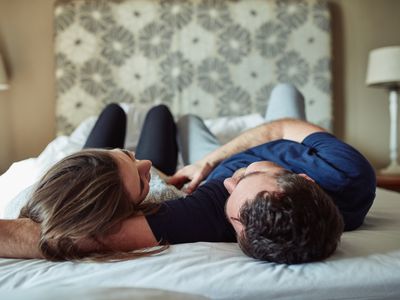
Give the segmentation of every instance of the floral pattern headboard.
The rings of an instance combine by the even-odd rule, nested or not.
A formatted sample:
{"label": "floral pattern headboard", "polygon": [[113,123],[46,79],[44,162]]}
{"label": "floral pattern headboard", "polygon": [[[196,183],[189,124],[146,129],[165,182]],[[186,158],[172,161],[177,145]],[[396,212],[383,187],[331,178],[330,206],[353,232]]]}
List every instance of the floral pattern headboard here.
{"label": "floral pattern headboard", "polygon": [[57,134],[67,134],[88,116],[98,114],[108,102],[126,102],[141,105],[160,103],[168,104],[176,116],[191,112],[207,118],[245,114],[265,111],[271,89],[279,82],[289,82],[295,84],[306,96],[306,112],[309,120],[330,130],[332,126],[330,14],[326,2],[321,0],[118,0],[112,1],[96,0],[61,1],[55,4],[55,45],[57,89]]}

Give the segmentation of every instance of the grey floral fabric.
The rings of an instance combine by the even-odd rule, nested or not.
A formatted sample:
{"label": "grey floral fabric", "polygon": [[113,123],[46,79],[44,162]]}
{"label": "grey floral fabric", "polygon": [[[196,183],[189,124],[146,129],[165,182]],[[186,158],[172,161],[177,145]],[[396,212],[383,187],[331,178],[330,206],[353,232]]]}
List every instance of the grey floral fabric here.
{"label": "grey floral fabric", "polygon": [[81,69],[81,87],[89,94],[96,97],[99,97],[105,94],[113,85],[113,80],[110,66],[98,59],[93,59],[86,62]]}
{"label": "grey floral fabric", "polygon": [[197,15],[197,19],[199,24],[204,28],[212,32],[217,31],[227,26],[227,24],[231,23],[231,17],[228,5],[227,5],[226,1],[214,0],[206,0],[198,4]]}
{"label": "grey floral fabric", "polygon": [[165,60],[161,61],[160,66],[160,72],[162,80],[166,86],[170,87],[174,91],[181,91],[187,87],[192,83],[193,73],[193,66],[191,62],[184,58],[182,52],[176,52],[170,54]]}
{"label": "grey floral fabric", "polygon": [[171,106],[172,105],[173,95],[166,87],[159,85],[155,84],[145,89],[141,95],[140,100],[141,103],[148,104],[165,104],[169,106]]}
{"label": "grey floral fabric", "polygon": [[283,49],[285,49],[288,42],[288,36],[290,32],[287,27],[282,24],[278,23],[274,23],[273,20],[265,23],[256,31],[255,36],[256,39],[255,44],[256,48],[264,58],[271,58],[275,57],[282,52]]}
{"label": "grey floral fabric", "polygon": [[232,87],[226,90],[226,92],[220,97],[219,106],[219,112],[220,116],[231,116],[235,115],[248,114],[251,112],[251,108],[250,95],[247,91],[240,87],[236,86],[237,87]]}
{"label": "grey floral fabric", "polygon": [[132,33],[128,30],[121,26],[116,27],[111,27],[103,37],[102,40],[103,42],[101,55],[111,63],[117,66],[121,66],[127,58],[129,58],[134,52],[134,38]]}
{"label": "grey floral fabric", "polygon": [[205,91],[211,94],[217,94],[222,91],[231,84],[231,80],[229,76],[229,70],[228,65],[221,60],[217,58],[206,58],[200,65],[198,69],[198,83],[201,88]]}
{"label": "grey floral fabric", "polygon": [[305,23],[308,17],[308,13],[309,5],[306,0],[277,0],[277,15],[278,19],[290,29],[295,29],[299,27]]}
{"label": "grey floral fabric", "polygon": [[63,93],[67,91],[75,84],[76,80],[76,69],[75,65],[68,60],[64,54],[61,53],[56,55],[56,62],[57,66],[56,73],[56,80],[58,87],[59,93]]}
{"label": "grey floral fabric", "polygon": [[193,4],[185,0],[161,0],[160,6],[160,16],[163,21],[170,26],[174,28],[180,29],[186,25],[191,21],[193,12]]}
{"label": "grey floral fabric", "polygon": [[294,84],[299,88],[300,88],[306,84],[309,78],[309,66],[306,60],[302,58],[300,53],[296,51],[291,51],[284,54],[277,62],[277,72],[278,80],[282,82],[290,82]]}
{"label": "grey floral fabric", "polygon": [[173,33],[171,28],[165,26],[161,23],[154,22],[147,25],[143,28],[139,34],[139,47],[143,54],[145,56],[150,59],[155,59],[160,58],[163,54],[167,54],[172,42],[172,37]]}
{"label": "grey floral fabric", "polygon": [[325,0],[142,0],[79,0],[71,1],[59,0],[54,7],[56,76],[57,88],[57,134],[69,134],[85,117],[98,114],[105,105],[112,102],[122,102],[142,105],[165,103],[169,105],[176,117],[186,113],[195,113],[204,118],[238,115],[258,112],[263,114],[267,108],[269,96],[274,86],[280,82],[288,82],[296,85],[305,96],[307,117],[310,121],[332,130],[330,31],[330,12]]}
{"label": "grey floral fabric", "polygon": [[250,32],[241,26],[237,24],[233,24],[224,30],[220,35],[218,41],[218,50],[219,54],[232,64],[236,64],[240,63],[241,59],[249,53],[251,49],[251,45]]}

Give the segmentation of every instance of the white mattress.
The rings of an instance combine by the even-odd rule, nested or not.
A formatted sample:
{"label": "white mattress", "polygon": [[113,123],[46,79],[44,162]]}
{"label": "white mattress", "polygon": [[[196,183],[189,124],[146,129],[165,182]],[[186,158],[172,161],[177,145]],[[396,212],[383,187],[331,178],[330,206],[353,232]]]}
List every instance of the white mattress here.
{"label": "white mattress", "polygon": [[[359,230],[344,233],[341,244],[335,254],[325,262],[289,266],[262,262],[246,257],[235,244],[223,243],[198,243],[175,245],[165,252],[156,256],[115,263],[83,263],[65,262],[57,263],[39,260],[0,259],[0,299],[54,299],[131,299],[136,297],[154,299],[185,299],[183,295],[176,295],[161,291],[170,291],[186,293],[218,299],[396,299],[400,299],[400,194],[378,189],[375,202],[363,225]],[[1,204],[0,212],[4,218],[4,209],[20,190],[34,182],[47,166],[65,154],[80,147],[80,139],[77,131],[73,137],[60,137],[53,141],[39,157],[22,161],[13,165],[11,169],[0,177]],[[144,290],[136,288],[152,289]]]}
{"label": "white mattress", "polygon": [[81,263],[65,262],[57,263],[39,260],[0,259],[0,290],[42,288],[50,288],[52,293],[57,293],[57,287],[69,288],[74,291],[78,290],[102,288],[130,288],[134,287],[151,288],[195,294],[217,299],[376,299],[400,299],[400,194],[379,189],[377,198],[363,226],[357,231],[344,233],[339,250],[327,261],[316,263],[289,266],[257,261],[244,256],[236,244],[222,243],[197,243],[172,246],[167,252],[153,257],[142,258],[125,262],[109,263]]}

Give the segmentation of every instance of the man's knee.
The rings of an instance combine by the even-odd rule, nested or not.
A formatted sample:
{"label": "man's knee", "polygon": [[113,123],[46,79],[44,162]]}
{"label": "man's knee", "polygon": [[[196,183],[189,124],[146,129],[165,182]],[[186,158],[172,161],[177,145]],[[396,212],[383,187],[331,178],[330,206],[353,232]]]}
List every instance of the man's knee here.
{"label": "man's knee", "polygon": [[306,119],[305,110],[305,103],[304,98],[300,91],[293,85],[289,83],[280,83],[272,90],[266,112],[265,119],[268,121],[272,121],[277,119],[286,118],[293,118],[305,120]]}
{"label": "man's knee", "polygon": [[179,118],[179,119],[177,122],[177,127],[181,129],[187,129],[193,124],[198,124],[203,122],[201,118],[199,116],[192,114],[186,114]]}
{"label": "man's knee", "polygon": [[278,97],[278,98],[282,99],[283,96],[286,99],[293,99],[300,100],[304,101],[303,95],[301,93],[293,84],[287,83],[280,83],[274,87],[271,93],[271,99]]}

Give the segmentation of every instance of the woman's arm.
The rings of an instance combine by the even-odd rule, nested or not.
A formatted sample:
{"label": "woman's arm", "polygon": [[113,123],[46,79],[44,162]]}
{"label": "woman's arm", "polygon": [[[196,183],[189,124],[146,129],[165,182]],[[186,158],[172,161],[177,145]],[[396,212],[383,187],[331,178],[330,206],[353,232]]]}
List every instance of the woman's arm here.
{"label": "woman's arm", "polygon": [[167,182],[179,187],[185,182],[190,181],[187,188],[187,192],[192,192],[208,175],[221,161],[233,155],[256,146],[272,141],[280,139],[286,139],[301,143],[307,136],[315,132],[326,131],[322,128],[302,120],[292,119],[282,119],[263,124],[254,128],[247,130],[229,142],[210,153],[194,164],[186,166],[180,170],[172,177]]}
{"label": "woman's arm", "polygon": [[20,218],[22,219],[10,220],[0,220],[0,257],[9,258],[43,258],[38,247],[40,232],[40,226],[31,220],[26,218]]}
{"label": "woman's arm", "polygon": [[129,251],[158,246],[158,243],[144,215],[140,215],[127,219],[122,222],[121,226],[117,232],[111,234],[106,237],[101,239],[101,242],[108,246],[110,248],[119,251]]}

